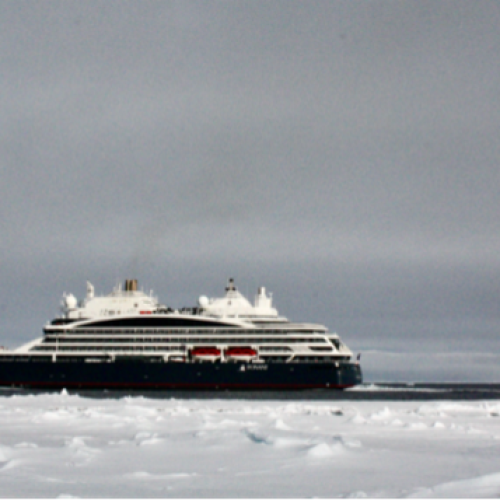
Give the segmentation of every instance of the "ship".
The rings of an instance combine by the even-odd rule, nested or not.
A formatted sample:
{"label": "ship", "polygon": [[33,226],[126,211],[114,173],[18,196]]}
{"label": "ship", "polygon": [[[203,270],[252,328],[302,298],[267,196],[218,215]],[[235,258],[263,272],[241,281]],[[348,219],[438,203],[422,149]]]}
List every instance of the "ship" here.
{"label": "ship", "polygon": [[137,280],[130,279],[114,287],[110,294],[97,296],[91,283],[87,282],[86,297],[79,302],[73,294],[63,294],[60,314],[43,328],[43,336],[13,350],[0,350],[0,386],[34,389],[169,390],[270,390],[345,389],[362,383],[362,373],[359,361],[336,333],[330,333],[324,325],[310,323],[295,323],[280,315],[272,303],[273,298],[264,287],[259,287],[253,304],[239,292],[233,279],[229,279],[224,296],[219,298],[198,297],[197,306],[177,309],[160,304],[152,291],[148,294],[138,288]]}

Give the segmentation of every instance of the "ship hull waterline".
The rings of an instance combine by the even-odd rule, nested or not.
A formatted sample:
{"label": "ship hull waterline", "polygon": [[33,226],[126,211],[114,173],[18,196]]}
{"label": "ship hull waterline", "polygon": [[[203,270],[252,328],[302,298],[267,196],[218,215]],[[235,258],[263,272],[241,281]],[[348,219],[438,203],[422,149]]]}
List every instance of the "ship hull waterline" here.
{"label": "ship hull waterline", "polygon": [[362,375],[360,365],[352,363],[312,363],[217,363],[207,362],[185,363],[151,363],[138,361],[118,362],[22,362],[14,360],[6,361],[1,360],[0,365],[0,386],[45,389],[82,389],[189,390],[290,390],[313,389],[344,389],[362,383]]}

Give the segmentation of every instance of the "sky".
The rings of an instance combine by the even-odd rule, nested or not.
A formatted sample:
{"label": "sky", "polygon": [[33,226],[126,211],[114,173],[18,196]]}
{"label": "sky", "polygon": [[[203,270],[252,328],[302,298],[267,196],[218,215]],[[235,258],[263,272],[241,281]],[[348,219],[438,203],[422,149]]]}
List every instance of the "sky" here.
{"label": "sky", "polygon": [[274,293],[276,308],[291,319],[325,323],[357,350],[472,350],[488,352],[496,347],[500,323],[499,153],[500,107],[500,3],[492,1],[258,1],[52,1],[0,0],[0,202],[1,336],[11,347],[40,333],[42,324],[56,314],[63,291],[83,297],[87,279],[105,294],[118,282],[133,277],[171,306],[194,305],[199,295],[220,296],[229,276],[251,298],[261,284]]}

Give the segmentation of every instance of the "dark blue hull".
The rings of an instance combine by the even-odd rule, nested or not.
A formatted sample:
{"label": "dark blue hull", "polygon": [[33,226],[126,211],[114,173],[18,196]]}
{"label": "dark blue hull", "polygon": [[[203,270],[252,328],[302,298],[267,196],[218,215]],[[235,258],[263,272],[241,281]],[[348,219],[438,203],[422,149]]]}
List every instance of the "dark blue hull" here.
{"label": "dark blue hull", "polygon": [[347,362],[336,364],[329,362],[305,362],[283,363],[279,362],[259,363],[214,363],[210,362],[164,363],[144,362],[131,360],[118,362],[20,361],[14,357],[9,360],[0,360],[0,386],[57,389],[87,389],[194,390],[294,390],[318,388],[337,389],[347,388],[362,383],[362,374],[359,364]]}

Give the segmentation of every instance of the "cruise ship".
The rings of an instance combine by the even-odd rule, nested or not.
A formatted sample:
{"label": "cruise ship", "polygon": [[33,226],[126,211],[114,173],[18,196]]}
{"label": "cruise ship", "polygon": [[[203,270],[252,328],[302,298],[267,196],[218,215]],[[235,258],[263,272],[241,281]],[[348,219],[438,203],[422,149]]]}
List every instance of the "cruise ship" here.
{"label": "cruise ship", "polygon": [[11,351],[0,351],[0,386],[56,389],[215,390],[261,390],[344,389],[363,382],[359,360],[335,333],[329,333],[325,325],[291,322],[272,306],[272,296],[262,287],[258,289],[253,305],[237,289],[233,279],[229,279],[223,298],[200,297],[195,307],[176,310],[160,304],[157,298],[138,289],[137,280],[132,279],[117,287],[108,295],[96,296],[93,285],[87,281],[86,297],[79,302],[72,294],[64,294],[61,303],[61,314],[44,327],[42,337]]}

